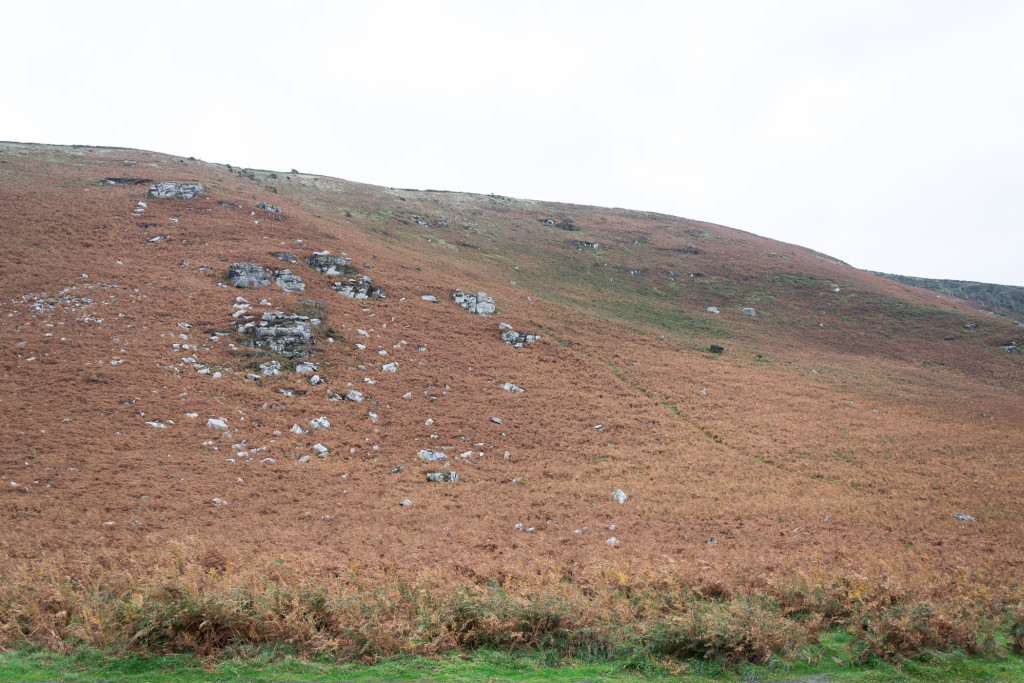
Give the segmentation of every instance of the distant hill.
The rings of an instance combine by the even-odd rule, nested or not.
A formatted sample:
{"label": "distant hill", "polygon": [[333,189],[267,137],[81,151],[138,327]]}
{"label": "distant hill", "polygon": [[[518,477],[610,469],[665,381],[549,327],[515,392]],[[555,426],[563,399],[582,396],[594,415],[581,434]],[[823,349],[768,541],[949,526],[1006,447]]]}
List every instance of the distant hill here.
{"label": "distant hill", "polygon": [[967,281],[925,278],[868,271],[880,276],[908,285],[963,299],[973,303],[982,309],[1006,316],[1020,322],[1024,322],[1024,287]]}

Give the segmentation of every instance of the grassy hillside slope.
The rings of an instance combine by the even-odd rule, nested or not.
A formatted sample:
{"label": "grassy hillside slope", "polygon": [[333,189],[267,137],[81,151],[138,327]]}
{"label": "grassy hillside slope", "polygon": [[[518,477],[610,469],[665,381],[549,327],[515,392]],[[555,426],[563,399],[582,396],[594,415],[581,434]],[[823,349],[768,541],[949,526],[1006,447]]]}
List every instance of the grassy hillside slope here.
{"label": "grassy hillside slope", "polygon": [[[667,594],[734,600],[751,593],[774,596],[767,615],[815,614],[817,628],[922,599],[950,627],[1000,614],[1018,595],[1024,534],[1020,356],[1005,350],[1024,330],[959,302],[854,269],[823,254],[709,223],[642,212],[456,193],[383,188],[314,175],[241,169],[142,151],[2,143],[0,152],[0,336],[2,476],[0,559],[9,595],[0,607],[0,641],[127,643],[188,649],[262,637],[227,617],[147,627],[139,624],[185,599],[252,614],[338,646],[363,599],[368,613],[394,608],[366,648],[415,652],[475,642],[439,622],[427,627],[415,620],[434,604],[418,590],[465,591],[470,604],[495,606],[495,588],[527,604],[551,594],[579,609],[564,624],[626,624],[696,612]],[[293,372],[246,380],[268,356],[254,354],[233,331],[239,296],[251,306],[246,313],[320,311],[314,359],[325,386]],[[346,256],[388,294],[384,300],[354,301],[301,260],[322,249]],[[224,287],[233,261],[289,268],[307,284],[303,293]],[[201,182],[207,194],[191,200],[146,198],[149,181]],[[499,315],[475,317],[451,301],[455,289],[492,295]],[[542,337],[520,350],[501,342],[499,322]],[[233,601],[238,590],[274,605],[266,613]],[[444,450],[449,459],[442,467],[420,461],[420,449]],[[426,472],[457,470],[454,484],[427,482]],[[468,632],[486,631],[487,615],[466,615]],[[365,395],[363,403],[327,399],[354,389]],[[107,177],[136,177],[142,184],[100,184]],[[209,418],[225,419],[229,434],[205,426]],[[313,593],[334,606],[318,618]],[[314,432],[308,422],[323,415],[332,427]],[[289,265],[270,255],[293,251],[300,263]],[[315,457],[315,442],[330,448],[327,458]],[[790,647],[779,643],[744,657]]]}

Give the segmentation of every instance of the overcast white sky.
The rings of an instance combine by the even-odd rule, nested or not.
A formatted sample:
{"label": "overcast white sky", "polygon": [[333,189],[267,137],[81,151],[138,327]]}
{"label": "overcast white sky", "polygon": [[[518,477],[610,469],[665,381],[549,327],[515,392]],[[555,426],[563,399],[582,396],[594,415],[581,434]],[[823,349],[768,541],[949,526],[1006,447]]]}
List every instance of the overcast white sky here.
{"label": "overcast white sky", "polygon": [[863,269],[1024,285],[1024,3],[1017,0],[835,0],[496,2],[46,2],[4,3],[0,59],[6,68],[0,98],[0,140],[135,147],[249,167],[316,173],[387,186],[457,190],[656,211],[707,220],[820,250]]}

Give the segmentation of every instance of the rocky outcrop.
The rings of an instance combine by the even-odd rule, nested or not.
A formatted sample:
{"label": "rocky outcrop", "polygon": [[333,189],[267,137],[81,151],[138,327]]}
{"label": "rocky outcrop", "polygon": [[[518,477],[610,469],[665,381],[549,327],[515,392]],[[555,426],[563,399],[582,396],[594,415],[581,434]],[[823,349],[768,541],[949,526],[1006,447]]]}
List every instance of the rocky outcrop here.
{"label": "rocky outcrop", "polygon": [[314,253],[306,258],[307,264],[315,270],[325,275],[331,276],[340,275],[346,275],[352,273],[351,263],[351,259],[341,256],[333,256],[325,254]]}
{"label": "rocky outcrop", "polygon": [[273,271],[274,282],[286,292],[297,292],[304,291],[305,285],[299,276],[294,274],[289,269],[281,269]]}
{"label": "rocky outcrop", "polygon": [[271,283],[264,268],[251,263],[231,263],[228,273],[228,279],[233,286],[240,288],[258,288],[269,285]]}
{"label": "rocky outcrop", "polygon": [[282,252],[271,252],[270,255],[282,261],[294,264],[298,264],[298,259],[293,253],[287,252]]}
{"label": "rocky outcrop", "polygon": [[205,189],[203,185],[196,183],[186,183],[168,182],[164,181],[151,185],[149,189],[149,196],[159,198],[166,198],[191,199],[205,193]]}
{"label": "rocky outcrop", "polygon": [[348,279],[334,283],[333,288],[344,296],[358,300],[363,300],[371,298],[386,298],[386,294],[382,288],[374,286],[372,279],[367,276],[363,276],[359,279]]}
{"label": "rocky outcrop", "polygon": [[457,481],[458,477],[457,473],[454,471],[441,471],[437,472],[431,472],[426,475],[427,481],[441,483],[453,483]]}
{"label": "rocky outcrop", "polygon": [[276,213],[282,213],[282,209],[276,206],[268,204],[265,202],[261,202],[256,205],[257,209],[269,211]]}
{"label": "rocky outcrop", "polygon": [[453,295],[453,299],[462,307],[470,312],[478,315],[487,316],[495,315],[495,305],[494,300],[483,292],[473,295],[460,290],[456,290]]}
{"label": "rocky outcrop", "polygon": [[304,357],[310,354],[309,346],[313,345],[314,341],[308,317],[280,312],[268,312],[263,314],[261,320],[239,324],[235,329],[244,336],[243,344],[292,357]]}

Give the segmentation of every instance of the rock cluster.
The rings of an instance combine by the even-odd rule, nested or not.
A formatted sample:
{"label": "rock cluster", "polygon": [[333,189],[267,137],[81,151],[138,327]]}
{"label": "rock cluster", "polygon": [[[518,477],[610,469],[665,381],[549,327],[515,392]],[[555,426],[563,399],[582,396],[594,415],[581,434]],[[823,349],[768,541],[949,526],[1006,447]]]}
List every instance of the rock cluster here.
{"label": "rock cluster", "polygon": [[348,279],[334,283],[333,288],[341,294],[350,298],[358,300],[364,300],[372,297],[377,298],[385,298],[386,295],[383,289],[373,285],[372,279],[367,276],[363,276],[359,279]]}
{"label": "rock cluster", "polygon": [[149,187],[149,196],[159,198],[168,198],[191,199],[205,193],[205,189],[203,185],[195,183],[159,182]]}
{"label": "rock cluster", "polygon": [[493,299],[483,292],[472,295],[460,290],[456,290],[453,295],[453,299],[462,307],[472,313],[484,316],[490,316],[495,314],[495,304]]}
{"label": "rock cluster", "polygon": [[539,335],[526,333],[517,332],[511,329],[506,329],[501,332],[501,339],[507,344],[517,348],[522,348],[527,344],[536,342],[540,337]]}
{"label": "rock cluster", "polygon": [[239,324],[236,329],[247,338],[242,343],[291,357],[304,357],[310,354],[309,346],[314,343],[308,317],[280,312],[268,312],[263,314],[261,320]]}
{"label": "rock cluster", "polygon": [[261,202],[256,205],[257,209],[269,211],[276,213],[282,213],[282,209],[276,206],[268,204],[265,202]]}
{"label": "rock cluster", "polygon": [[348,274],[352,272],[351,265],[351,259],[345,257],[314,253],[306,258],[307,264],[315,270],[325,275],[331,276]]}

